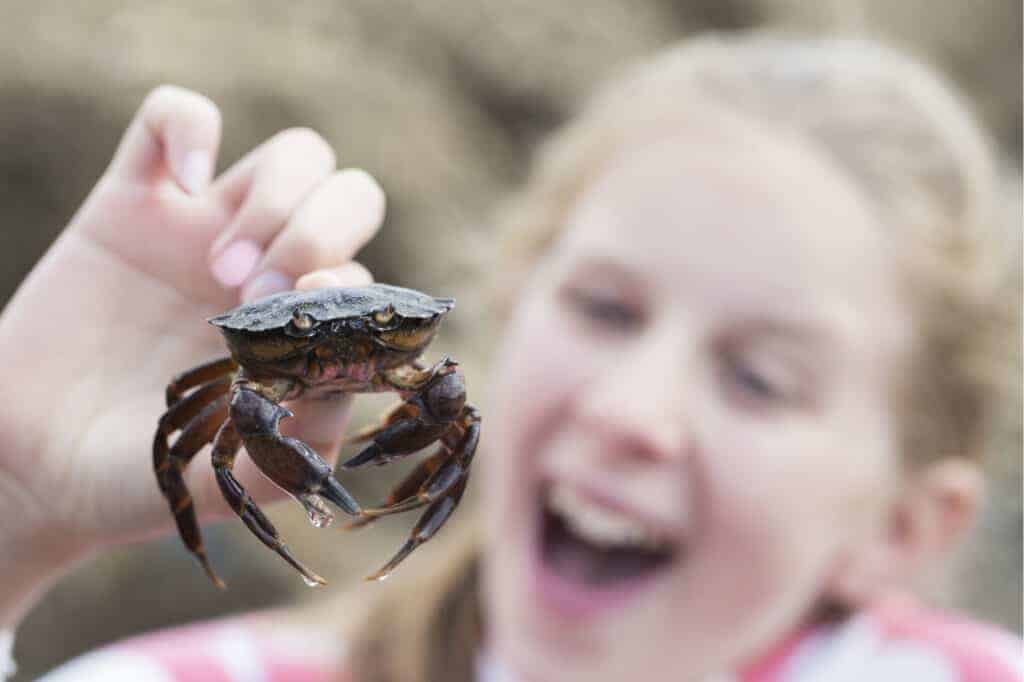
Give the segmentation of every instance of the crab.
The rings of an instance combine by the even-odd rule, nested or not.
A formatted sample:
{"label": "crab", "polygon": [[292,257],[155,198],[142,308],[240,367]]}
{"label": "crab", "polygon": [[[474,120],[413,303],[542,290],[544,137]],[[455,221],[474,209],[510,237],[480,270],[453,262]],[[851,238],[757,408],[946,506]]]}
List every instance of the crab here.
{"label": "crab", "polygon": [[[465,383],[456,363],[447,357],[429,367],[418,360],[455,301],[396,286],[374,284],[369,286],[282,293],[249,303],[207,320],[223,333],[230,355],[195,367],[174,378],[166,388],[167,411],[160,418],[153,445],[153,464],[159,487],[170,506],[182,540],[216,586],[225,587],[206,556],[192,500],[182,474],[196,453],[211,442],[214,473],[224,498],[253,534],[294,568],[311,587],[327,582],[295,558],[272,525],[232,473],[235,458],[242,445],[264,475],[303,504],[312,525],[323,528],[333,521],[332,505],[355,519],[346,528],[363,527],[381,516],[426,508],[408,538],[391,560],[367,580],[384,579],[416,548],[433,537],[450,518],[465,490],[480,432],[480,412],[466,402]],[[294,414],[280,403],[305,396],[329,399],[351,393],[395,391],[402,400],[384,415],[380,424],[365,429],[344,441],[367,445],[342,465],[345,469],[384,464],[438,444],[376,508],[363,508],[338,481],[330,465],[303,441],[281,435],[278,422]],[[180,430],[172,445],[168,439]]]}

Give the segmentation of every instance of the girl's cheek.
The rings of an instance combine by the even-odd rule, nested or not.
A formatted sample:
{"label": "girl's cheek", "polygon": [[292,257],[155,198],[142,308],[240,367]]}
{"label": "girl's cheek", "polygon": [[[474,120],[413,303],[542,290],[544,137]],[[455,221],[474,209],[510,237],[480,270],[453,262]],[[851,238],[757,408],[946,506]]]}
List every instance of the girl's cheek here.
{"label": "girl's cheek", "polygon": [[541,299],[526,303],[510,326],[500,357],[495,385],[495,429],[507,440],[516,441],[563,409],[568,401],[585,385],[588,376],[594,372],[597,364],[577,331],[573,330],[559,314],[553,301]]}
{"label": "girl's cheek", "polygon": [[707,506],[714,537],[726,539],[759,555],[766,572],[778,577],[788,574],[808,577],[821,571],[826,558],[834,552],[853,521],[842,501],[849,495],[854,484],[848,473],[848,460],[856,454],[830,437],[826,429],[809,421],[798,420],[775,424],[761,424],[732,429],[730,435],[723,433],[714,457],[707,462],[709,478],[713,481]]}

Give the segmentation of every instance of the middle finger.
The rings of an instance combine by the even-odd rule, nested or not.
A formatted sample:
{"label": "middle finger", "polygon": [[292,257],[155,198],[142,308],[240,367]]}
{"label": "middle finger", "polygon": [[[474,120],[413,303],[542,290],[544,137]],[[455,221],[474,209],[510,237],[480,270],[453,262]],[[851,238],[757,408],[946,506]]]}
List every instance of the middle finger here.
{"label": "middle finger", "polygon": [[279,134],[237,163],[214,184],[213,191],[229,205],[237,205],[237,210],[223,232],[214,242],[210,251],[211,270],[221,285],[230,288],[238,286],[249,279],[257,265],[262,259],[267,247],[312,189],[335,168],[335,157],[332,149],[318,134],[306,129],[293,129]]}
{"label": "middle finger", "polygon": [[243,300],[250,300],[292,287],[299,276],[311,271],[332,268],[349,264],[354,255],[374,236],[383,222],[386,202],[384,193],[375,180],[363,170],[349,169],[334,173],[320,184],[294,212],[285,227],[269,245],[265,259],[258,265],[257,274],[243,290]]}

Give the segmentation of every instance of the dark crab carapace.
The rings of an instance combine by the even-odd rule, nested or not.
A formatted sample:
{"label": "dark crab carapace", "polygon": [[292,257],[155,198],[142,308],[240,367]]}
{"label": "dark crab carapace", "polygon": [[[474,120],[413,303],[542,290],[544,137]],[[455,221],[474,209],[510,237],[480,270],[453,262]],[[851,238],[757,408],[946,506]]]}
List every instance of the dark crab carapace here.
{"label": "dark crab carapace", "polygon": [[[209,319],[224,335],[230,355],[178,375],[166,389],[167,411],[161,416],[153,444],[154,467],[160,489],[169,502],[182,539],[216,585],[224,586],[207,559],[190,494],[182,473],[195,454],[210,442],[216,479],[227,502],[254,534],[296,569],[310,586],[326,582],[296,559],[231,471],[241,445],[265,475],[301,502],[314,526],[327,526],[334,518],[328,503],[356,518],[347,528],[360,527],[383,515],[426,508],[403,547],[371,580],[385,577],[416,548],[434,535],[449,518],[463,494],[479,436],[480,420],[477,410],[467,403],[462,375],[448,357],[429,367],[417,361],[455,301],[395,286],[378,284],[355,288],[336,288],[277,294]],[[304,442],[279,434],[278,422],[293,413],[279,403],[310,395],[329,398],[346,393],[396,391],[402,400],[384,416],[382,423],[347,439],[348,443],[365,442],[369,445],[342,466],[349,468],[370,464],[382,465],[436,443],[440,446],[419,463],[378,508],[363,509],[336,479],[330,466]],[[181,430],[172,446],[167,440]]]}

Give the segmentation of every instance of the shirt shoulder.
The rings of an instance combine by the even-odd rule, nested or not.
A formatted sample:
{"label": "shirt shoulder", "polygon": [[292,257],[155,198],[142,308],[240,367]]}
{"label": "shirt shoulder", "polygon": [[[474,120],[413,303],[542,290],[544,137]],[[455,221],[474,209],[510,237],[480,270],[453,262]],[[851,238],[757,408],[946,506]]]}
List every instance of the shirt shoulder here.
{"label": "shirt shoulder", "polygon": [[936,670],[951,671],[948,677],[935,676],[936,680],[950,679],[960,682],[1017,682],[1024,679],[1024,645],[1020,638],[995,626],[976,621],[959,614],[920,607],[910,602],[893,602],[874,609],[866,615],[877,630],[882,652],[905,657],[912,654],[920,661],[929,660]]}
{"label": "shirt shoulder", "polygon": [[909,601],[894,601],[854,615],[840,624],[807,628],[797,632],[735,678],[739,682],[850,682],[868,680],[875,682],[1024,682],[1024,646],[1019,637],[993,626],[977,622],[959,615],[921,607]]}
{"label": "shirt shoulder", "polygon": [[277,623],[272,614],[253,614],[164,630],[124,640],[74,659],[40,678],[41,682],[77,682],[100,679],[112,682],[235,682],[254,680],[265,682],[323,682],[344,680],[344,650],[334,638],[291,624]]}

